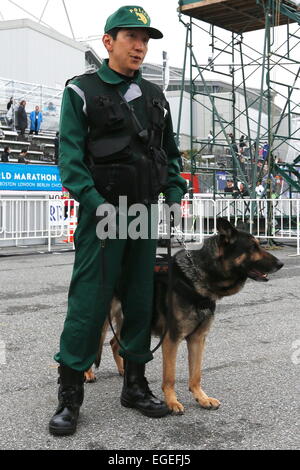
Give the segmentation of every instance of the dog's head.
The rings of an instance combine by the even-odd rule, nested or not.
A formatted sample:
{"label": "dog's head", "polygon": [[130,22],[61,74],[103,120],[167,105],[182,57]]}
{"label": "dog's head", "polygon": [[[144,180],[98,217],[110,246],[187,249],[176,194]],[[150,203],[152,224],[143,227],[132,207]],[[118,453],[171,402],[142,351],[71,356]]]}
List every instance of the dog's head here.
{"label": "dog's head", "polygon": [[269,273],[273,273],[279,270],[284,264],[277,258],[262,248],[256,238],[250,234],[234,227],[227,219],[219,218],[217,222],[219,254],[222,260],[225,272],[228,271],[228,273],[236,272],[243,276],[250,278],[256,281],[268,281],[267,277]]}

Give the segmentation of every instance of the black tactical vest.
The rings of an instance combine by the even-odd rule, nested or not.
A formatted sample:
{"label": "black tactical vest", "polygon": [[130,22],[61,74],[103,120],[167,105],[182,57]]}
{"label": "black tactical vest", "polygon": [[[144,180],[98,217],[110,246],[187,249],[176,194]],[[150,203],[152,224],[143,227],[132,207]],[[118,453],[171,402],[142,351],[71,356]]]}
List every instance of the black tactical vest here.
{"label": "black tactical vest", "polygon": [[148,138],[141,140],[138,135],[139,130],[135,124],[132,114],[118,92],[119,87],[102,81],[96,72],[91,74],[85,74],[75,78],[79,81],[79,87],[85,93],[86,107],[89,129],[86,144],[86,162],[91,171],[97,190],[110,202],[116,205],[119,195],[127,195],[130,204],[137,202],[149,203],[157,200],[158,194],[163,190],[167,183],[167,156],[162,148],[163,132],[165,125],[165,115],[169,110],[168,105],[162,92],[158,87],[142,79],[140,85],[143,100],[145,104],[145,113],[138,117],[139,122],[146,132]]}
{"label": "black tactical vest", "polygon": [[[135,142],[137,132],[132,123],[132,116],[121,99],[117,91],[118,86],[107,83],[102,81],[96,72],[89,74],[85,74],[75,78],[80,82],[79,87],[84,91],[86,102],[86,110],[88,119],[89,129],[87,141],[87,153],[91,155],[98,163],[108,161],[112,162],[114,159],[118,159],[118,153],[130,143]],[[165,114],[168,109],[168,105],[162,92],[158,87],[142,79],[140,86],[146,110],[146,116],[139,116],[141,123],[148,131],[149,139],[148,146],[160,148],[162,140],[165,123]],[[136,145],[134,147],[136,151]]]}

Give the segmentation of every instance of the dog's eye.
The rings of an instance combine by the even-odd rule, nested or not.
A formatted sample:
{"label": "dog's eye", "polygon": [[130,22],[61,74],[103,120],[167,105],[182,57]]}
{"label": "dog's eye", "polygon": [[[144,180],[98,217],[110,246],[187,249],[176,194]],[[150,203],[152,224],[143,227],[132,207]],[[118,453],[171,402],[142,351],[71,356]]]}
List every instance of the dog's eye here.
{"label": "dog's eye", "polygon": [[257,250],[258,248],[256,244],[257,243],[251,243],[250,247],[249,248],[251,252],[252,250],[252,252]]}
{"label": "dog's eye", "polygon": [[249,250],[251,251],[255,251],[259,249],[259,243],[257,239],[253,238],[249,240]]}

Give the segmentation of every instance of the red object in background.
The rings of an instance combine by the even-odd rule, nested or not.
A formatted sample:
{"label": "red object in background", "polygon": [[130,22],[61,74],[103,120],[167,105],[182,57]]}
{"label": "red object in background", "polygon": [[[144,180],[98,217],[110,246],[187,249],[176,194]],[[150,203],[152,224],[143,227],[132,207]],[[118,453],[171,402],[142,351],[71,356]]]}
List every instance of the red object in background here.
{"label": "red object in background", "polygon": [[63,187],[62,188],[62,192],[61,199],[64,199],[65,200],[64,203],[65,206],[68,206],[68,200],[70,197],[70,195],[67,189]]}
{"label": "red object in background", "polygon": [[192,175],[191,173],[180,172],[181,176],[187,181],[188,186],[188,190],[190,190],[192,186],[193,190],[193,193],[200,193],[200,188],[198,174],[197,174]]}
{"label": "red object in background", "polygon": [[190,202],[192,202],[188,199],[182,199],[181,202],[181,217],[184,218],[188,218],[190,215]]}
{"label": "red object in background", "polygon": [[64,205],[66,209],[70,206],[71,209],[74,209],[74,204],[73,199],[71,203],[69,203],[70,195],[70,194],[66,188],[62,187],[62,194],[61,199],[64,199]]}

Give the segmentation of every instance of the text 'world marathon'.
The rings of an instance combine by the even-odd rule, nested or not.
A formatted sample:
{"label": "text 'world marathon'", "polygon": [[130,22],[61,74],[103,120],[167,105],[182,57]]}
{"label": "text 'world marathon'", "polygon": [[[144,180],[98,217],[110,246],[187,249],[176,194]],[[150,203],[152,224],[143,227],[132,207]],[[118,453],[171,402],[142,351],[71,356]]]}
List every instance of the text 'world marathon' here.
{"label": "text 'world marathon'", "polygon": [[42,174],[38,173],[34,174],[30,173],[23,173],[13,172],[15,173],[7,172],[0,172],[0,179],[3,180],[10,180],[12,179],[20,181],[24,180],[29,181],[48,181],[55,182],[58,180],[58,176],[55,174]]}

